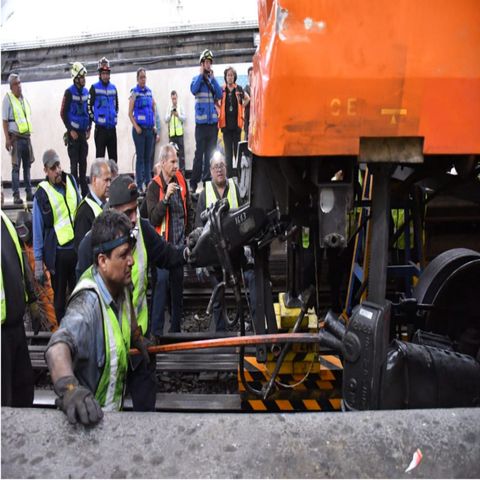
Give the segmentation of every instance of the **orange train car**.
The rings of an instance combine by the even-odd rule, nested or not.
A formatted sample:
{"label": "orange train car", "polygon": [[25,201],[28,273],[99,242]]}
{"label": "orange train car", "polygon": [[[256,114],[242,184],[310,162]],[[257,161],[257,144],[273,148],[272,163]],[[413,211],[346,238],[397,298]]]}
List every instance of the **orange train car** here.
{"label": "orange train car", "polygon": [[260,45],[254,58],[253,101],[251,108],[249,147],[256,156],[277,156],[359,155],[359,137],[424,137],[424,154],[480,154],[480,3],[476,0],[398,0],[394,2],[379,0],[360,1],[318,0],[301,2],[297,0],[259,0]]}

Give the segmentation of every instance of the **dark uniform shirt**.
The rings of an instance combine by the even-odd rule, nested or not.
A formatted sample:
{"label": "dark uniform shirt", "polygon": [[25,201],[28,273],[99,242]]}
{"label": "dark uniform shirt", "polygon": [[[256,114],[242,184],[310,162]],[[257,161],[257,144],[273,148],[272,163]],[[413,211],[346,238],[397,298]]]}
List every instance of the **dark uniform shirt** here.
{"label": "dark uniform shirt", "polygon": [[3,284],[5,293],[6,303],[6,320],[2,327],[7,326],[15,326],[22,322],[26,307],[25,298],[25,284],[19,259],[15,245],[7,228],[3,220],[1,222],[1,242],[2,246],[1,250],[2,272],[4,280]]}
{"label": "dark uniform shirt", "polygon": [[226,112],[225,110],[226,116],[226,128],[229,130],[234,130],[238,129],[238,123],[237,119],[238,113],[238,103],[236,93],[237,89],[230,90],[226,87],[226,102],[225,106]]}

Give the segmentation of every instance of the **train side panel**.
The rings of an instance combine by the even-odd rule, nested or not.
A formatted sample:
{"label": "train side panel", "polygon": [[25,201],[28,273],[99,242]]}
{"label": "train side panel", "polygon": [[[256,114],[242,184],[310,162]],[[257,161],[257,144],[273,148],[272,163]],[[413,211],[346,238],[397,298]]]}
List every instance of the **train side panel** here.
{"label": "train side panel", "polygon": [[427,1],[399,0],[395,2],[319,0],[314,2],[300,2],[296,0],[259,0],[260,46],[254,58],[254,101],[252,105],[250,147],[257,156],[357,155],[361,136],[424,136],[424,154],[453,154],[480,153],[480,6],[477,0],[462,0],[455,2],[447,0]]}

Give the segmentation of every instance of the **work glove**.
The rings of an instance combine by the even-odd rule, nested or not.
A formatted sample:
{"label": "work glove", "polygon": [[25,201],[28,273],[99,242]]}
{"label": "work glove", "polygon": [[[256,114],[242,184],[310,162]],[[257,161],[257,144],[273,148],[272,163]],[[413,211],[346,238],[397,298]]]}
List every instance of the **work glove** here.
{"label": "work glove", "polygon": [[32,303],[28,306],[29,311],[34,335],[37,335],[41,328],[44,319],[44,315],[36,301]]}
{"label": "work glove", "polygon": [[99,422],[103,417],[103,411],[90,390],[84,387],[79,385],[78,380],[73,376],[64,376],[55,382],[54,388],[55,393],[60,397],[56,399],[56,406],[62,410],[67,416],[68,421],[72,424],[76,424],[78,421],[85,426],[93,425]]}
{"label": "work glove", "polygon": [[46,279],[45,273],[44,270],[43,261],[41,260],[35,260],[34,276],[36,281],[43,286],[44,286]]}
{"label": "work glove", "polygon": [[139,350],[144,359],[147,366],[150,364],[151,358],[147,348],[154,345],[154,343],[142,334],[141,326],[137,326],[135,330],[132,335],[132,342],[131,346]]}
{"label": "work glove", "polygon": [[187,247],[189,248],[190,252],[194,249],[197,243],[199,238],[201,235],[203,231],[203,227],[196,227],[189,235],[187,241]]}
{"label": "work glove", "polygon": [[196,275],[198,280],[203,283],[206,283],[208,278],[210,275],[210,274],[207,268],[203,267],[197,267],[196,270]]}

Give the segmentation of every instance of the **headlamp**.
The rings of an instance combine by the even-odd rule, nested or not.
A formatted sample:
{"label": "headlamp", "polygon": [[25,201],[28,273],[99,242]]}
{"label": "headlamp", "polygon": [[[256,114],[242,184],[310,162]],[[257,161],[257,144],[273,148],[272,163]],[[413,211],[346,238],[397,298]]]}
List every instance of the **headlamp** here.
{"label": "headlamp", "polygon": [[95,256],[101,253],[106,253],[110,252],[114,249],[121,245],[128,242],[133,250],[136,244],[136,237],[133,228],[128,235],[124,235],[113,240],[99,244],[92,249]]}

